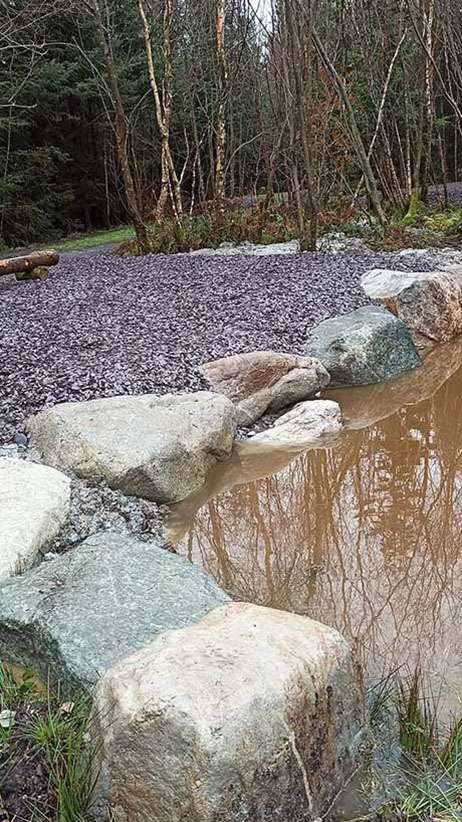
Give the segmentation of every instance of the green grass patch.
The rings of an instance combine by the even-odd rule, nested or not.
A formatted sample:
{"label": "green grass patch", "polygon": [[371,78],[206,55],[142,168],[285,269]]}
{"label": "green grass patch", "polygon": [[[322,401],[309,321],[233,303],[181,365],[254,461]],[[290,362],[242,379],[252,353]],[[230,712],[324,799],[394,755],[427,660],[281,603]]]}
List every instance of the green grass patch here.
{"label": "green grass patch", "polygon": [[88,742],[88,724],[90,712],[90,701],[85,695],[77,696],[72,702],[64,701],[36,679],[32,671],[12,672],[0,664],[0,819],[19,819],[26,822],[87,822],[92,788],[92,759]]}
{"label": "green grass patch", "polygon": [[26,729],[26,735],[45,758],[49,771],[49,778],[56,796],[56,819],[60,822],[84,822],[88,808],[92,785],[91,760],[86,750],[85,739],[90,707],[89,701],[81,696],[75,703],[49,703],[47,712],[33,720]]}
{"label": "green grass patch", "polygon": [[108,243],[124,243],[132,240],[135,236],[134,230],[129,226],[122,226],[117,228],[106,231],[97,232],[81,237],[69,238],[54,245],[55,249],[64,251],[69,250],[76,250],[94,247]]}

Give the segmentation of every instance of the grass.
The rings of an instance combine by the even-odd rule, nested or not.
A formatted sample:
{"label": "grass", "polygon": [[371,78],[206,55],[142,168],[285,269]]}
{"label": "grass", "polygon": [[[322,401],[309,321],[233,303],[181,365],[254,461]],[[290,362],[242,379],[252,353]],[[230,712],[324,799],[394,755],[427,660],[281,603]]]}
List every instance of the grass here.
{"label": "grass", "polygon": [[[356,818],[355,822],[462,822],[462,719],[454,720],[446,729],[439,718],[440,696],[433,694],[424,681],[421,672],[417,670],[405,678],[394,672],[377,684],[369,694],[369,715],[374,747],[368,782],[363,788],[370,810],[367,814]],[[20,817],[25,822],[87,822],[92,785],[91,762],[86,743],[90,707],[88,698],[82,696],[71,703],[43,691],[30,670],[14,676],[0,664],[0,711],[10,712],[12,720],[5,728],[0,725],[0,819],[2,815],[2,786],[7,786],[15,767],[39,759],[46,771],[47,781],[52,798],[45,811],[34,803],[24,806],[31,812]]]}
{"label": "grass", "polygon": [[[86,696],[79,697],[73,702],[63,702],[58,696],[54,696],[37,681],[30,670],[14,675],[0,664],[0,716],[9,716],[11,720],[0,727],[0,818],[7,800],[2,800],[2,789],[11,802],[21,804],[21,819],[30,822],[86,822],[92,788],[91,757],[86,743],[90,703]],[[34,796],[33,789],[35,784],[37,761],[45,775],[45,783],[48,794],[45,805]],[[24,796],[20,787],[31,784],[31,795]],[[11,788],[17,782],[18,790],[12,799]]]}
{"label": "grass", "polygon": [[14,725],[14,717],[17,706],[21,704],[27,700],[36,698],[37,692],[37,688],[34,682],[32,671],[24,671],[20,681],[16,681],[12,674],[4,666],[0,664],[0,717],[3,717],[3,722],[0,722],[0,746],[5,746],[9,741]]}
{"label": "grass", "polygon": [[56,794],[56,815],[59,822],[84,822],[92,786],[91,761],[85,750],[85,739],[89,708],[89,701],[82,697],[76,703],[64,703],[59,707],[55,704],[49,704],[47,713],[32,721],[24,733],[44,755],[49,767],[49,776]]}
{"label": "grass", "polygon": [[69,250],[76,250],[89,248],[108,243],[124,243],[133,239],[135,235],[134,229],[129,226],[119,226],[121,227],[105,231],[100,231],[81,237],[72,238],[71,237],[53,246],[58,250],[64,251]]}
{"label": "grass", "polygon": [[370,709],[371,728],[375,741],[374,761],[368,794],[372,810],[369,815],[357,818],[367,822],[462,822],[462,720],[453,720],[446,729],[439,718],[440,697],[433,694],[426,686],[420,671],[404,678],[393,674],[377,685],[371,696]]}

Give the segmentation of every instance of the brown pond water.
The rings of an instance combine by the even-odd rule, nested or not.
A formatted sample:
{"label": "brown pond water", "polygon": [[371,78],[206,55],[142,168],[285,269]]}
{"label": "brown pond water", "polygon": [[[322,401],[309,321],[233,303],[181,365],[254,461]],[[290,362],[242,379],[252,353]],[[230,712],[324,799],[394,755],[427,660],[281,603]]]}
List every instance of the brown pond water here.
{"label": "brown pond water", "polygon": [[171,508],[170,533],[178,552],[206,568],[233,597],[313,617],[335,627],[356,644],[367,677],[375,680],[399,666],[421,665],[436,691],[443,690],[446,708],[460,716],[462,707],[462,342],[434,349],[421,369],[379,386],[331,391],[328,395],[340,403],[348,428],[335,443],[301,453],[269,449],[250,441],[238,446],[230,461],[215,468],[204,488],[190,499]]}

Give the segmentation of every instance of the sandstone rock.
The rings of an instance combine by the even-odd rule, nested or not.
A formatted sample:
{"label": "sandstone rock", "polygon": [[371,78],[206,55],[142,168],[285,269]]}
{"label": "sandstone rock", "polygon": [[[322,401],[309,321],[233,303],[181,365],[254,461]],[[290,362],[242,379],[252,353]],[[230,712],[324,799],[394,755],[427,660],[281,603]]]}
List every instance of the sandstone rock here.
{"label": "sandstone rock", "polygon": [[261,822],[275,819],[305,822],[321,814],[354,768],[363,729],[363,699],[348,644],[337,631],[305,617],[248,604],[234,603],[215,610],[191,628],[162,634],[140,652],[108,670],[96,688],[93,732],[97,751],[95,805],[103,819],[106,801],[115,822]]}
{"label": "sandstone rock", "polygon": [[63,526],[69,513],[70,501],[70,481],[66,476],[52,468],[13,458],[2,458],[0,462],[0,579],[4,579],[32,565],[36,560],[38,555],[59,532]]}
{"label": "sandstone rock", "polygon": [[390,378],[402,372],[419,366],[421,362],[409,332],[400,320],[383,307],[368,306],[344,315],[326,320],[310,331],[306,347],[307,354],[319,358],[331,375],[331,386],[373,384]]}
{"label": "sandstone rock", "polygon": [[259,433],[252,437],[252,443],[273,443],[288,448],[292,446],[296,451],[304,447],[328,445],[334,444],[337,436],[343,427],[340,405],[330,400],[314,400],[300,403],[288,412],[277,419],[273,426]]}
{"label": "sandstone rock", "polygon": [[412,333],[417,344],[424,345],[433,342],[445,342],[462,333],[462,266],[455,266],[445,271],[421,272],[407,272],[383,269],[373,269],[365,273],[361,279],[363,289],[369,297],[387,306],[404,324]]}
{"label": "sandstone rock", "polygon": [[241,424],[250,424],[259,418],[265,411],[276,412],[290,405],[313,396],[330,382],[329,374],[321,363],[316,359],[271,351],[257,351],[219,359],[205,364],[199,370],[212,389],[225,395],[236,404],[239,411],[239,420]]}
{"label": "sandstone rock", "polygon": [[31,445],[49,465],[71,469],[78,476],[85,479],[104,479],[111,488],[162,503],[168,503],[182,499],[202,484],[211,465],[230,454],[236,429],[236,411],[231,402],[224,397],[210,392],[198,392],[194,394],[125,396],[74,403],[63,403],[27,419],[26,428],[31,437]]}
{"label": "sandstone rock", "polygon": [[5,581],[0,585],[0,659],[35,670],[45,682],[49,675],[53,684],[60,681],[63,693],[72,693],[74,688],[90,688],[105,670],[124,657],[140,649],[158,633],[190,625],[213,608],[228,601],[228,597],[204,571],[160,547],[155,541],[141,542],[129,537],[108,532],[91,537],[70,552],[50,560],[14,579]]}

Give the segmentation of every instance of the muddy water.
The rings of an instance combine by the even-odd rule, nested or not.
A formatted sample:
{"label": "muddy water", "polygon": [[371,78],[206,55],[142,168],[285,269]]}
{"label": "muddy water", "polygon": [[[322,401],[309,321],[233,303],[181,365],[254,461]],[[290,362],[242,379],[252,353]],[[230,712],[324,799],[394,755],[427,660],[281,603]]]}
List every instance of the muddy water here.
{"label": "muddy water", "polygon": [[348,428],[339,441],[299,454],[283,450],[271,451],[250,442],[238,447],[230,462],[217,468],[199,494],[173,508],[170,520],[171,534],[179,552],[205,567],[233,597],[304,614],[336,627],[356,644],[366,675],[375,680],[396,667],[420,663],[436,689],[443,688],[447,707],[460,715],[462,700],[462,387],[461,342],[432,351],[421,370],[373,388],[343,389],[329,394],[341,404]]}

